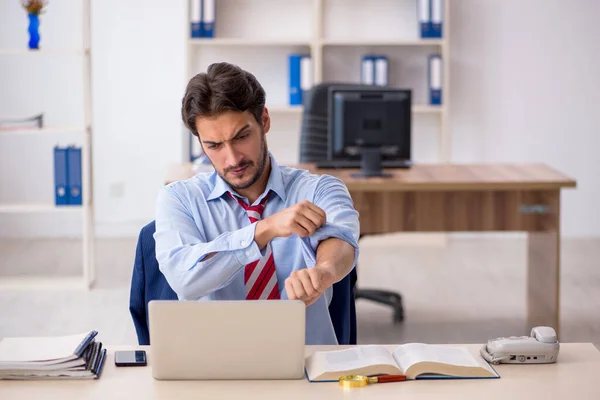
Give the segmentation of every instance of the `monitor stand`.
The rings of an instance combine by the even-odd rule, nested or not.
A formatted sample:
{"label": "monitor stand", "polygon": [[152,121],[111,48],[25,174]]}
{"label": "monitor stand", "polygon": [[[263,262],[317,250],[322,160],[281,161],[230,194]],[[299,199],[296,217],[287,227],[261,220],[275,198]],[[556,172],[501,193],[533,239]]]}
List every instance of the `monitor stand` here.
{"label": "monitor stand", "polygon": [[378,148],[362,148],[361,151],[361,171],[357,173],[353,173],[352,177],[360,178],[379,177],[389,177],[393,174],[383,172],[381,158],[381,150]]}

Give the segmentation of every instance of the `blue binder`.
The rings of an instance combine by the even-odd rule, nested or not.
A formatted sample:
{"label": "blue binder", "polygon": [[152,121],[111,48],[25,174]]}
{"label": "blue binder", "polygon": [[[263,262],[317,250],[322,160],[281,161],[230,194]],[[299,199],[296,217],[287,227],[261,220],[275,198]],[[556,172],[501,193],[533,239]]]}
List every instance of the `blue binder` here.
{"label": "blue binder", "polygon": [[301,105],[302,103],[301,73],[302,58],[307,55],[301,54],[289,54],[289,105]]}
{"label": "blue binder", "polygon": [[430,104],[433,105],[442,105],[442,88],[443,84],[442,67],[442,59],[440,55],[434,54],[429,57],[428,62],[428,81]]}
{"label": "blue binder", "polygon": [[69,204],[68,198],[67,179],[67,171],[68,167],[67,150],[66,148],[57,147],[54,148],[54,172],[55,194],[55,202],[56,206]]}
{"label": "blue binder", "polygon": [[374,84],[380,86],[387,86],[388,84],[389,69],[388,66],[388,57],[381,55],[375,56],[374,65]]}
{"label": "blue binder", "polygon": [[302,102],[304,98],[304,93],[308,92],[312,88],[313,84],[313,72],[312,59],[310,55],[302,55],[300,62],[300,88],[302,95]]}
{"label": "blue binder", "polygon": [[74,146],[67,147],[67,185],[69,196],[69,205],[82,205],[82,178],[81,149]]}
{"label": "blue binder", "polygon": [[431,0],[431,36],[429,37],[436,38],[442,38],[443,36],[442,32],[443,18],[444,11],[443,8],[443,0]]}
{"label": "blue binder", "polygon": [[419,26],[419,33],[421,38],[430,38],[432,29],[431,18],[431,7],[430,0],[417,0],[417,10]]}
{"label": "blue binder", "polygon": [[191,38],[199,38],[203,36],[202,29],[202,6],[203,0],[191,0],[190,9],[190,16]]}
{"label": "blue binder", "polygon": [[375,84],[375,66],[376,56],[368,54],[362,57],[361,62],[361,78],[360,80],[361,84],[370,85]]}
{"label": "blue binder", "polygon": [[202,33],[203,37],[211,38],[214,37],[215,19],[215,0],[203,0],[202,9]]}

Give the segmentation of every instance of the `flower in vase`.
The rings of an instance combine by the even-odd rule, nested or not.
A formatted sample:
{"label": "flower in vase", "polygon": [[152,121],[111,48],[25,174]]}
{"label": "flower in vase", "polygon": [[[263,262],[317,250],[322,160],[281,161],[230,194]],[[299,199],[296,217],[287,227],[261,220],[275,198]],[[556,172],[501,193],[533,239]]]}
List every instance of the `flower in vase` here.
{"label": "flower in vase", "polygon": [[48,4],[47,0],[23,0],[21,1],[23,8],[27,10],[28,14],[39,15],[44,12],[44,7]]}

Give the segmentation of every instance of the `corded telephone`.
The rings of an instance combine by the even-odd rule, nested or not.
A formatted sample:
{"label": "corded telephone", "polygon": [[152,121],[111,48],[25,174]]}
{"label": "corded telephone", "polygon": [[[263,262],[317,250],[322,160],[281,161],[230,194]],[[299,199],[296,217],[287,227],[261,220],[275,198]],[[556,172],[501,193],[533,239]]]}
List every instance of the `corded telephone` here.
{"label": "corded telephone", "polygon": [[480,350],[482,357],[492,364],[506,363],[525,364],[553,363],[557,361],[560,344],[557,340],[555,330],[550,327],[540,326],[532,329],[530,336],[520,336],[502,337],[490,340]]}

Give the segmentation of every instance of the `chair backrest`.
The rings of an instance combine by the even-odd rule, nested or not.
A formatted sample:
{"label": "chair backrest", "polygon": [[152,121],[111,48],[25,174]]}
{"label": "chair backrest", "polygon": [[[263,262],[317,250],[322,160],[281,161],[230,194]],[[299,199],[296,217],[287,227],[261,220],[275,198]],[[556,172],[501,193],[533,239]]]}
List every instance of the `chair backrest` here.
{"label": "chair backrest", "polygon": [[[155,254],[155,242],[153,237],[155,230],[155,222],[153,221],[141,229],[138,240],[130,293],[130,311],[136,331],[139,345],[150,345],[148,315],[148,303],[152,300],[173,300],[178,298],[159,269]],[[329,309],[330,315],[339,344],[357,344],[356,325],[356,315],[353,291],[356,275],[354,268],[345,278],[333,285],[333,297]]]}
{"label": "chair backrest", "polygon": [[130,305],[129,307],[136,331],[139,345],[150,345],[149,335],[148,304],[151,300],[174,300],[178,298],[176,294],[169,285],[164,275],[160,272],[158,262],[155,255],[155,243],[153,235],[155,231],[155,222],[153,221],[141,229],[138,240],[132,278],[130,294]]}
{"label": "chair backrest", "polygon": [[301,126],[299,152],[299,160],[302,164],[327,160],[328,146],[328,125],[329,121],[328,98],[328,93],[331,86],[352,88],[357,89],[363,88],[372,89],[373,85],[368,85],[352,83],[330,82],[324,82],[314,86],[303,95],[303,112]]}

